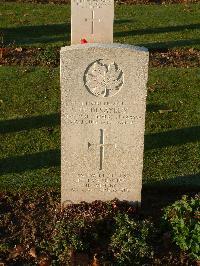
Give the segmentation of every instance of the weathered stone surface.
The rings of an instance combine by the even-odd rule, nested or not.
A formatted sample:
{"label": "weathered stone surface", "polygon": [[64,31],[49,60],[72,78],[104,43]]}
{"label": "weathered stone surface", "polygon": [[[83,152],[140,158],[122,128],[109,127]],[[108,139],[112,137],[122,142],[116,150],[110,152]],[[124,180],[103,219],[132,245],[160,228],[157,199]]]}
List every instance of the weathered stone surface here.
{"label": "weathered stone surface", "polygon": [[113,43],[113,31],[114,9],[114,0],[71,0],[71,44],[81,44],[81,39],[85,39],[89,43]]}
{"label": "weathered stone surface", "polygon": [[94,200],[110,200],[117,198],[120,200],[126,200],[132,203],[141,201],[144,135],[145,121],[146,97],[147,90],[146,85],[148,73],[148,51],[144,48],[126,45],[114,44],[85,44],[61,48],[61,87],[62,113],[61,130],[62,160],[61,164],[62,178],[62,202],[75,203],[83,201],[90,202]]}

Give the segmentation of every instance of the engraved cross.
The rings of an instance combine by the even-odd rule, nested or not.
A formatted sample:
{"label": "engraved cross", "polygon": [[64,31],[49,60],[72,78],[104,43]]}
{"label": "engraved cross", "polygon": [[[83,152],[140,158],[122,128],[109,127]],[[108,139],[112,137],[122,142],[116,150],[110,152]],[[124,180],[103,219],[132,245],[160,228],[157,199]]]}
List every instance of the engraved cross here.
{"label": "engraved cross", "polygon": [[114,146],[114,148],[116,148],[116,144],[105,144],[105,142],[104,138],[105,138],[104,134],[104,130],[102,129],[100,129],[100,143],[98,144],[92,144],[88,142],[88,149],[90,149],[92,147],[98,147],[100,150],[100,157],[99,170],[103,170],[103,166],[104,156],[105,147],[110,147]]}
{"label": "engraved cross", "polygon": [[[95,21],[100,22],[102,21],[100,19],[96,19],[95,17],[95,13],[94,9],[90,12],[92,12],[91,17],[91,33],[93,36],[94,32]],[[86,23],[88,20],[88,18],[85,18]]]}

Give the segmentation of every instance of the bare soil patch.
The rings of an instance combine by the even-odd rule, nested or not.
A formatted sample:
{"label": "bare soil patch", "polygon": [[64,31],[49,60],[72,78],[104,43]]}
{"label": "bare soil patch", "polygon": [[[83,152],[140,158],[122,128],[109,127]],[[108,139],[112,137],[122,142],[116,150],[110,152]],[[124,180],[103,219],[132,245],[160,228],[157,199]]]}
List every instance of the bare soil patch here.
{"label": "bare soil patch", "polygon": [[[17,65],[24,66],[44,66],[57,67],[59,66],[60,58],[59,52],[60,48],[52,48],[47,50],[40,48],[24,48],[18,47],[20,48],[0,48],[0,65],[7,66],[13,66]],[[150,67],[193,67],[200,67],[200,51],[192,48],[190,49],[168,50],[162,51],[164,50],[158,51],[150,51]]]}

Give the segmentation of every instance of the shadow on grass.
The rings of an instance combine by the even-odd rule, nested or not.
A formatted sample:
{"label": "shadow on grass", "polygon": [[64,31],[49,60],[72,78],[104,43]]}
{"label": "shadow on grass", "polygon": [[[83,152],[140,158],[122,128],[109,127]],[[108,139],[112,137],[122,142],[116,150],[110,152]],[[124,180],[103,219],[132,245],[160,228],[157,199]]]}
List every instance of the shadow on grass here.
{"label": "shadow on grass", "polygon": [[51,43],[61,41],[69,41],[70,39],[70,24],[68,23],[64,23],[62,24],[38,25],[26,26],[21,26],[10,28],[5,28],[1,29],[2,34],[3,32],[4,39],[4,43],[7,45],[11,43],[20,44],[24,44],[29,45],[35,43]]}
{"label": "shadow on grass", "polygon": [[60,124],[60,114],[58,113],[54,113],[52,114],[51,114],[43,116],[36,116],[19,119],[8,120],[4,121],[0,121],[0,134],[6,133],[10,133],[15,132],[26,130],[35,129],[43,127],[51,127]]}
{"label": "shadow on grass", "polygon": [[[0,160],[0,174],[10,173],[15,172],[22,172],[28,170],[37,169],[54,166],[60,166],[60,150],[50,150],[46,151],[37,153],[11,157]],[[156,133],[145,135],[145,150],[155,149],[164,147],[168,146],[172,146],[184,144],[190,142],[196,142],[200,140],[200,126],[194,126],[194,127],[178,129],[165,132]],[[49,115],[10,120],[0,122],[0,132],[1,134],[17,132],[24,130],[28,130],[35,129],[42,127],[50,127],[55,126],[60,124],[60,113],[49,114]]]}
{"label": "shadow on grass", "polygon": [[122,24],[126,23],[127,24],[135,22],[137,22],[137,20],[130,18],[128,19],[116,19],[114,20],[114,24]]}
{"label": "shadow on grass", "polygon": [[153,149],[162,148],[167,146],[171,146],[180,145],[191,142],[196,142],[200,140],[200,126],[193,126],[195,127],[183,128],[169,131],[156,133],[145,135],[145,150],[149,150]]}
{"label": "shadow on grass", "polygon": [[[0,29],[4,36],[4,42],[6,45],[14,43],[19,44],[27,45],[39,43],[52,43],[60,41],[64,42],[68,42],[70,39],[70,23],[63,23],[59,24],[39,25],[25,26],[21,26],[10,28],[6,28]],[[182,31],[187,29],[188,30],[200,29],[200,24],[190,24],[188,25],[183,25],[171,27],[170,26],[166,27],[151,28],[143,29],[139,29],[121,32],[114,33],[114,37],[122,37],[139,35],[152,34],[158,34],[162,33]],[[199,44],[200,40],[196,39],[197,40],[184,40],[168,42],[154,43],[145,43],[139,44],[147,47],[152,48],[159,46],[159,47],[172,48],[175,46],[179,46]],[[134,21],[131,19],[118,19],[120,20],[115,20],[115,24],[119,24],[130,23]]]}
{"label": "shadow on grass", "polygon": [[46,151],[33,154],[29,154],[21,156],[15,156],[7,158],[0,160],[0,174],[13,173],[18,173],[30,170],[45,168],[56,166],[60,166],[60,158],[61,160],[60,150],[50,150]]}
{"label": "shadow on grass", "polygon": [[[188,24],[186,25],[172,26],[162,27],[154,28],[138,29],[127,31],[122,32],[118,32],[114,33],[114,37],[120,37],[133,36],[137,35],[154,34],[167,33],[172,32],[176,32],[180,31],[189,30],[200,29],[200,24]],[[123,24],[123,21],[122,22]]]}
{"label": "shadow on grass", "polygon": [[143,184],[142,189],[142,211],[148,215],[152,216],[159,217],[159,214],[162,214],[162,209],[167,206],[182,198],[183,195],[187,195],[193,197],[200,192],[200,173],[197,174],[184,176],[180,176],[166,180],[155,182],[151,184]]}
{"label": "shadow on grass", "polygon": [[198,173],[196,174],[187,175],[183,176],[179,176],[163,180],[153,182],[150,184],[144,184],[144,188],[147,189],[149,188],[150,189],[155,186],[158,187],[159,185],[159,189],[164,190],[168,188],[171,189],[172,192],[175,186],[176,188],[174,189],[181,189],[181,191],[185,190],[186,191],[191,189],[191,188],[196,191],[200,191],[200,173]]}
{"label": "shadow on grass", "polygon": [[[157,34],[175,32],[186,30],[191,30],[200,29],[200,24],[191,24],[187,25],[183,25],[171,27],[162,27],[154,28],[140,29],[128,31],[114,33],[114,37],[118,38],[119,37],[134,36],[138,35],[153,34]],[[171,49],[177,47],[183,47],[188,46],[199,45],[200,43],[200,39],[185,39],[183,40],[178,40],[162,42],[156,41],[158,42],[152,42],[144,43],[146,42],[141,43],[137,43],[138,46],[144,46],[152,50],[163,49]]]}
{"label": "shadow on grass", "polygon": [[184,39],[186,40],[170,41],[163,42],[145,43],[136,44],[139,46],[143,46],[148,48],[152,51],[156,50],[156,51],[160,49],[170,49],[178,47],[183,47],[188,46],[199,45],[200,43],[200,39]]}
{"label": "shadow on grass", "polygon": [[169,106],[162,104],[147,104],[146,109],[147,112],[158,112],[160,110],[170,109]]}

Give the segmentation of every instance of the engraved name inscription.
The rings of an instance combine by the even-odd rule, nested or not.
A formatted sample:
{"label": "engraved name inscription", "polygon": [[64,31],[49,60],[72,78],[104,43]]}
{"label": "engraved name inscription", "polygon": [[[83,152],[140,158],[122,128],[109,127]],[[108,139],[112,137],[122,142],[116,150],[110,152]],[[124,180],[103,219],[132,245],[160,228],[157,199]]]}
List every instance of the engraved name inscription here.
{"label": "engraved name inscription", "polygon": [[92,102],[86,101],[88,102],[82,102],[81,107],[79,102],[70,102],[70,107],[71,111],[66,115],[68,125],[69,124],[92,124],[105,125],[117,123],[117,124],[126,125],[134,124],[138,119],[142,119],[142,117],[134,114],[133,115],[132,111],[128,109],[130,108],[125,106],[124,102],[112,102],[114,103],[106,102],[100,102],[96,101]]}

